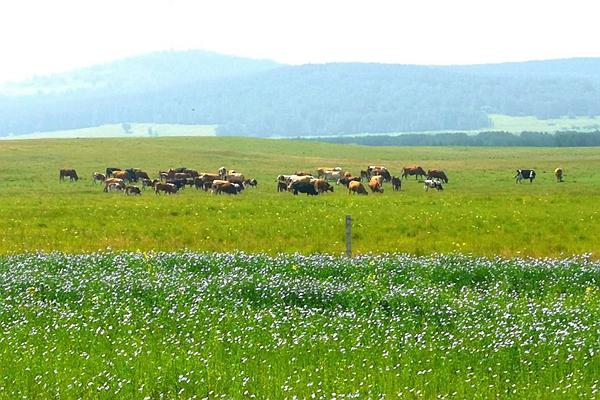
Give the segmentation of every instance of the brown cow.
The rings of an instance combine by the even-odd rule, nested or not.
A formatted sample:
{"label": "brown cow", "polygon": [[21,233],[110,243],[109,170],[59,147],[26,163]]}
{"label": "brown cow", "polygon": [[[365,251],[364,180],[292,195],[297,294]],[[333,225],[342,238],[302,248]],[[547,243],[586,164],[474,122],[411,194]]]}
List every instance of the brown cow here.
{"label": "brown cow", "polygon": [[321,193],[329,191],[333,192],[334,190],[333,186],[332,186],[324,179],[317,179],[313,182],[316,192]]}
{"label": "brown cow", "polygon": [[236,183],[242,185],[244,184],[245,179],[244,175],[243,175],[239,173],[236,173],[232,174],[228,174],[224,180],[225,180],[231,183]]}
{"label": "brown cow", "polygon": [[401,178],[394,176],[393,176],[391,181],[392,187],[394,191],[400,191],[401,187]]}
{"label": "brown cow", "polygon": [[60,169],[59,174],[59,181],[64,181],[66,176],[67,177],[72,181],[76,181],[79,179],[77,174],[75,170],[73,169]]}
{"label": "brown cow", "polygon": [[368,194],[365,188],[361,182],[353,181],[352,181],[348,183],[349,194],[356,193],[360,195],[368,195]]}
{"label": "brown cow", "polygon": [[161,191],[162,191],[168,194],[173,194],[177,193],[178,189],[176,185],[170,183],[166,183],[156,182],[154,186],[155,190],[155,194],[159,195]]}
{"label": "brown cow", "polygon": [[104,187],[103,191],[106,192],[108,192],[110,187],[116,185],[125,187],[124,186],[124,180],[117,178],[109,178],[104,181]]}
{"label": "brown cow", "polygon": [[369,184],[368,184],[373,193],[383,193],[384,191],[383,187],[382,186],[383,177],[381,176],[374,176],[370,179]]}
{"label": "brown cow", "polygon": [[113,171],[112,173],[112,177],[114,178],[121,179],[124,181],[129,181],[130,183],[131,179],[132,181],[130,173],[127,171]]}
{"label": "brown cow", "polygon": [[224,180],[214,180],[211,186],[212,194],[219,194],[224,193],[237,195],[241,189],[240,185],[236,183],[232,183]]}
{"label": "brown cow", "polygon": [[368,178],[369,179],[373,176],[383,176],[385,182],[386,181],[391,181],[391,175],[389,171],[386,167],[382,166],[368,166],[367,170]]}
{"label": "brown cow", "polygon": [[426,174],[427,175],[422,167],[418,166],[412,166],[410,167],[404,167],[403,169],[402,178],[408,178],[409,175],[415,175],[415,180],[416,180],[420,177],[426,177]]}
{"label": "brown cow", "polygon": [[445,183],[448,183],[448,179],[444,171],[440,170],[428,170],[427,175],[427,179],[437,179],[441,180]]}

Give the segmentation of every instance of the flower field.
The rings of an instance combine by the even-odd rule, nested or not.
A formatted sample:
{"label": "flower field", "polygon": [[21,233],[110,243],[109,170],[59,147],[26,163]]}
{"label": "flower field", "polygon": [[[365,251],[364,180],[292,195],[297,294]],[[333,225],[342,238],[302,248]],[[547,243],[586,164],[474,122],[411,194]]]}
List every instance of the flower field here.
{"label": "flower field", "polygon": [[312,398],[335,399],[358,398],[482,398],[598,398],[600,374],[600,263],[585,256],[568,259],[477,258],[455,255],[420,257],[400,254],[365,255],[350,259],[321,255],[261,255],[181,252],[173,253],[123,253],[103,252],[81,255],[34,253],[0,257],[0,398],[149,398],[273,398]]}

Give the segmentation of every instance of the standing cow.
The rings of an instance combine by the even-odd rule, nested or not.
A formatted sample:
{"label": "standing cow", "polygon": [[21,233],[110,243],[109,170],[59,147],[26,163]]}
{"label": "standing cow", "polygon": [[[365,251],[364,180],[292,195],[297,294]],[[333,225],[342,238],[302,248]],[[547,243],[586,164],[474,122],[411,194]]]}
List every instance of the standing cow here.
{"label": "standing cow", "polygon": [[516,179],[515,183],[522,183],[521,181],[524,179],[529,179],[531,184],[535,178],[536,174],[535,170],[525,169],[518,169],[514,178]]}
{"label": "standing cow", "polygon": [[554,172],[555,176],[557,180],[558,183],[563,182],[563,177],[564,177],[563,173],[563,169],[561,168],[556,168]]}

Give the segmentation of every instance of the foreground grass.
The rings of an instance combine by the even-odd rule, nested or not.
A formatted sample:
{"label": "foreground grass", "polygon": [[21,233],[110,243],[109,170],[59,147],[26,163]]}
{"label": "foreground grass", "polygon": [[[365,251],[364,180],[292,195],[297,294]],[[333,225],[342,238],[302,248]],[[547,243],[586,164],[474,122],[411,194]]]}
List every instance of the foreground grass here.
{"label": "foreground grass", "polygon": [[98,253],[89,255],[33,254],[0,258],[0,398],[244,398],[431,398],[529,398],[533,399],[592,398],[598,396],[600,308],[600,265],[583,258],[566,260],[480,259],[458,256],[415,257],[403,255],[365,256],[351,260],[322,256],[277,256],[234,254],[199,254],[187,253]]}
{"label": "foreground grass", "polygon": [[[353,248],[356,253],[406,252],[420,254],[459,252],[486,255],[568,256],[587,252],[598,258],[597,238],[600,234],[598,199],[600,195],[600,156],[595,148],[550,149],[524,148],[377,148],[348,145],[235,138],[154,138],[150,139],[109,139],[10,141],[0,143],[0,254],[44,250],[48,251],[89,252],[110,248],[117,250],[171,250],[186,249],[206,251],[293,252],[338,254],[344,251],[344,216],[351,213],[353,220]],[[384,164],[397,176],[404,165],[420,164],[425,168],[446,170],[451,180],[443,193],[424,192],[422,185],[413,179],[404,182],[402,192],[393,193],[386,184],[386,194],[352,198],[339,186],[334,193],[312,198],[275,192],[275,177],[279,174],[337,164],[355,173],[370,164]],[[119,194],[105,194],[88,179],[93,171],[103,171],[107,166],[140,167],[155,175],[159,169],[184,166],[204,171],[216,171],[222,164],[259,180],[259,186],[236,197],[216,196],[189,189],[175,196],[156,196],[149,192],[138,198],[128,198]],[[514,168],[536,168],[539,176],[533,184],[516,185],[513,180]],[[84,179],[74,184],[58,182],[58,168],[75,167]],[[557,185],[551,172],[558,166],[565,168],[566,182]]]}

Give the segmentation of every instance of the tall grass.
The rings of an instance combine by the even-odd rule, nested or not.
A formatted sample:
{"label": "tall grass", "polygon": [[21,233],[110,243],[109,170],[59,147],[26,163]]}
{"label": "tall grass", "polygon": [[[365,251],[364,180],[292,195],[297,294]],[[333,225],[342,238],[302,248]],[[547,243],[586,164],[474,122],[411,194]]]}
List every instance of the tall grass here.
{"label": "tall grass", "polygon": [[561,260],[541,259],[488,259],[459,256],[416,257],[405,255],[362,256],[351,260],[329,256],[221,254],[179,253],[97,253],[86,255],[30,254],[0,258],[0,398],[298,398],[516,398],[553,399],[598,396],[600,308],[600,265],[584,257]]}

